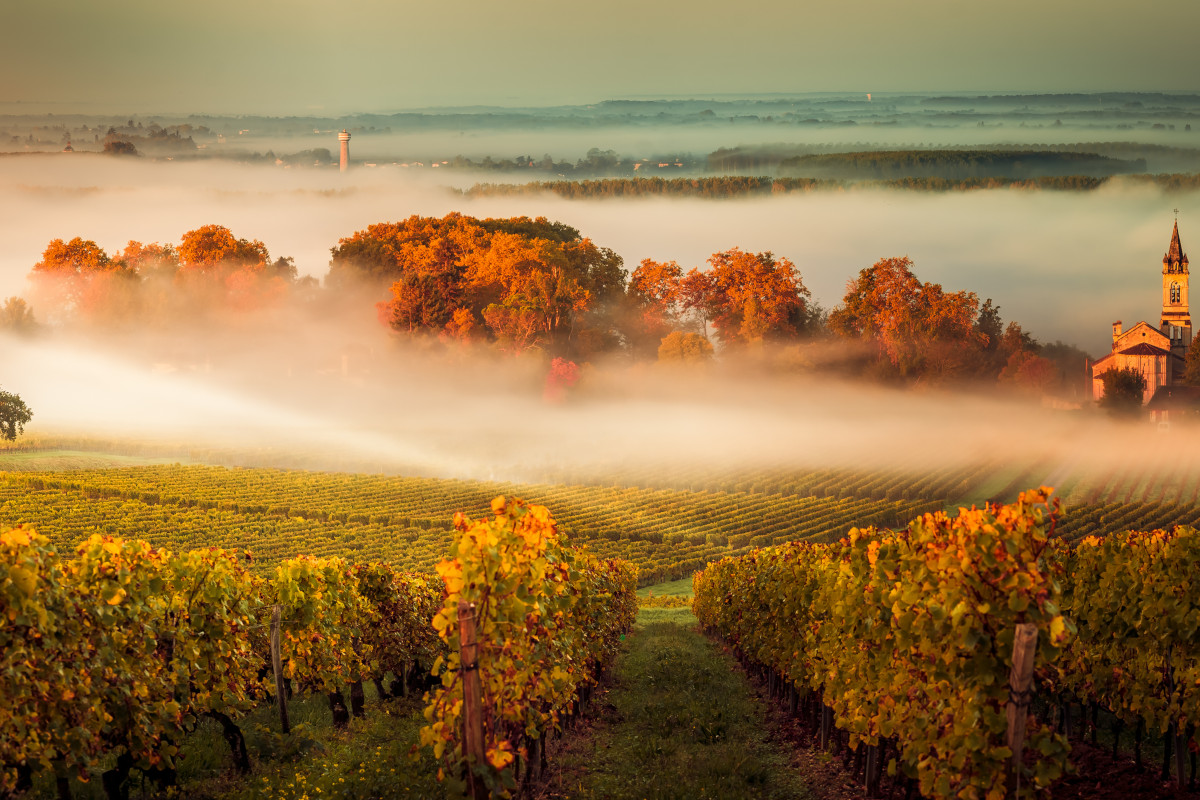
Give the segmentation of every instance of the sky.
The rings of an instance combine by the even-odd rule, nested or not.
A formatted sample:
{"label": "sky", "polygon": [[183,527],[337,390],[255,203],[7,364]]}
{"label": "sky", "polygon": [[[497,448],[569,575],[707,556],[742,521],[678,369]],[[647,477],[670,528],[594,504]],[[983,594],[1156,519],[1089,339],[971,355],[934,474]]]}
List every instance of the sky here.
{"label": "sky", "polygon": [[41,0],[33,2],[0,1],[0,114],[61,109],[86,113],[204,113],[326,115],[466,104],[528,105],[580,104],[625,97],[838,91],[885,92],[924,91],[1032,92],[1200,89],[1195,31],[1200,28],[1200,3],[1191,0],[842,0],[807,4],[788,0],[688,0],[608,0],[602,3],[553,2],[549,0],[342,0],[210,0],[200,4],[153,0]]}

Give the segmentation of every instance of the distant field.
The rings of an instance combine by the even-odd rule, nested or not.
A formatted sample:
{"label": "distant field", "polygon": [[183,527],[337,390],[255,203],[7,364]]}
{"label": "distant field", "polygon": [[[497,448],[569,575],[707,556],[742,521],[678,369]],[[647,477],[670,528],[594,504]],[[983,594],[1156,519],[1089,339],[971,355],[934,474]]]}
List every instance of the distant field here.
{"label": "distant field", "polygon": [[429,570],[446,555],[454,512],[482,516],[496,494],[515,495],[549,506],[566,532],[600,556],[628,558],[641,568],[643,585],[678,581],[654,594],[690,594],[690,573],[712,560],[795,539],[834,540],[854,526],[900,527],[926,511],[1014,498],[1017,492],[1054,478],[1066,512],[1058,530],[1066,538],[1200,522],[1200,462],[1154,477],[1130,468],[1093,474],[1040,462],[1023,465],[982,464],[916,475],[897,471],[672,468],[573,471],[538,475],[538,482],[516,483],[178,464],[185,447],[106,443],[89,451],[87,442],[44,442],[35,447],[0,449],[0,525],[30,523],[62,546],[71,546],[95,533],[141,538],[176,550],[212,545],[253,551],[260,572],[297,553],[384,561],[415,570]]}
{"label": "distant field", "polygon": [[178,459],[173,459],[164,457],[154,458],[130,455],[109,454],[85,451],[56,450],[52,451],[0,451],[0,471],[61,471],[178,463]]}
{"label": "distant field", "polygon": [[431,569],[444,555],[451,538],[450,523],[456,510],[480,517],[496,494],[516,495],[549,506],[566,531],[600,556],[628,558],[642,567],[644,583],[683,577],[715,557],[800,537],[833,540],[855,524],[897,525],[941,502],[838,497],[537,484],[518,484],[214,467],[172,465],[77,471],[0,473],[0,523],[30,523],[61,545],[72,545],[95,533],[143,538],[161,547],[188,548],[205,545],[253,549],[261,569],[299,553],[385,561],[413,569]]}

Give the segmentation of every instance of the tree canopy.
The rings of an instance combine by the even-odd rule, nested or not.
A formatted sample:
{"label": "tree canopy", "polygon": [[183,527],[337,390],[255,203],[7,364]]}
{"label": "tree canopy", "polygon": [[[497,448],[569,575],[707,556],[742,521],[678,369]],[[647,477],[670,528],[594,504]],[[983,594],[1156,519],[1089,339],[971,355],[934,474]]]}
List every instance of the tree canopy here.
{"label": "tree canopy", "polygon": [[457,213],[439,219],[414,216],[402,222],[375,224],[344,239],[334,248],[328,283],[336,287],[362,283],[369,286],[389,286],[391,298],[379,305],[380,317],[394,330],[453,338],[486,336],[517,353],[534,347],[587,352],[615,339],[610,311],[623,295],[626,273],[619,255],[580,236],[574,228],[542,219],[477,220]]}
{"label": "tree canopy", "polygon": [[1105,408],[1114,416],[1136,416],[1141,412],[1146,388],[1146,379],[1142,373],[1132,368],[1110,369],[1100,376],[1104,386],[1104,394],[1100,401],[1101,407]]}
{"label": "tree canopy", "polygon": [[229,229],[219,225],[208,225],[183,233],[179,245],[129,241],[119,256],[111,256],[95,242],[77,237],[68,242],[54,238],[30,273],[39,307],[47,311],[51,320],[130,324],[155,319],[167,321],[223,310],[254,311],[275,304],[297,280],[293,260],[283,257],[272,263],[266,247],[261,241],[237,238]]}
{"label": "tree canopy", "polygon": [[878,349],[881,364],[887,364],[899,377],[944,376],[968,371],[974,356],[989,343],[988,336],[978,327],[980,306],[974,292],[945,292],[940,284],[922,283],[913,272],[910,258],[882,258],[849,283],[843,303],[829,315],[829,328],[840,336],[869,343]]}
{"label": "tree canopy", "polygon": [[6,330],[20,336],[30,336],[37,332],[38,325],[31,309],[23,298],[17,297],[8,297],[4,302],[4,306],[0,310],[0,330]]}
{"label": "tree canopy", "polygon": [[[53,239],[33,269],[34,305],[52,324],[63,320],[138,325],[208,317],[216,312],[250,315],[295,301],[311,308],[359,308],[392,331],[430,342],[472,343],[511,353],[535,350],[570,359],[584,359],[601,352],[623,353],[638,360],[708,358],[718,343],[722,359],[744,358],[746,347],[775,364],[912,382],[989,382],[1032,395],[1054,393],[1078,400],[1091,392],[1084,384],[1088,355],[1066,344],[1041,345],[1016,322],[1005,323],[996,304],[969,291],[948,291],[938,284],[919,280],[908,257],[881,259],[851,279],[840,305],[828,313],[813,301],[797,267],[787,258],[735,247],[710,255],[705,269],[646,258],[628,275],[621,258],[564,223],[541,218],[479,219],[453,212],[441,218],[413,216],[401,221],[373,224],[343,239],[334,247],[324,290],[313,277],[301,277],[293,258],[272,258],[263,242],[239,237],[223,225],[209,224],[184,232],[177,244],[129,241],[121,253],[109,256],[95,241]],[[32,330],[32,309],[17,297],[0,309],[0,328]],[[1189,380],[1199,381],[1198,356],[1189,363]]]}
{"label": "tree canopy", "polygon": [[32,412],[21,399],[18,395],[0,390],[0,437],[13,442],[24,430],[24,426],[32,419]]}

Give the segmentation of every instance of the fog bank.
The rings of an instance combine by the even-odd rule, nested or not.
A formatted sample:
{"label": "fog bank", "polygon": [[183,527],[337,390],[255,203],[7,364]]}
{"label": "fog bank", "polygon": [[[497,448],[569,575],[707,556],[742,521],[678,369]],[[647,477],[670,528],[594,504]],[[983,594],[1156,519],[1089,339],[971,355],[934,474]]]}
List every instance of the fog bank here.
{"label": "fog bank", "polygon": [[1006,320],[1016,319],[1039,339],[1071,341],[1097,355],[1107,351],[1111,321],[1156,320],[1160,301],[1159,275],[1172,224],[1172,208],[1180,207],[1180,230],[1185,250],[1200,237],[1200,211],[1195,194],[1167,195],[1152,187],[1129,187],[1118,180],[1094,193],[1000,190],[944,194],[855,190],[730,201],[669,200],[569,201],[547,196],[464,199],[448,191],[446,184],[467,185],[488,176],[361,168],[343,175],[331,170],[294,170],[218,162],[149,162],[78,154],[7,158],[0,173],[0,197],[7,212],[0,220],[0,297],[26,293],[25,277],[51,239],[79,236],[96,241],[113,254],[129,240],[177,242],[183,232],[212,222],[230,227],[237,236],[262,240],[274,256],[293,256],[300,273],[322,277],[328,269],[329,251],[339,239],[376,222],[459,211],[474,216],[542,215],[571,224],[600,245],[614,248],[631,270],[641,259],[675,260],[686,267],[701,266],[710,254],[736,246],[753,251],[769,250],[794,262],[817,301],[828,308],[840,302],[846,281],[881,257],[909,255],[920,278],[994,299]]}

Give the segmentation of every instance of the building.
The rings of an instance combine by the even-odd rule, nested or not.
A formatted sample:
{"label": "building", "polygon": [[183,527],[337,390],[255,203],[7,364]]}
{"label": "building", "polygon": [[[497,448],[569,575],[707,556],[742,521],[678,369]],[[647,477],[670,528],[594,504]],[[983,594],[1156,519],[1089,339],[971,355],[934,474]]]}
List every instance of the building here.
{"label": "building", "polygon": [[340,143],[340,171],[344,172],[348,169],[349,163],[349,142],[351,135],[345,128],[337,135]]}
{"label": "building", "polygon": [[1093,399],[1098,400],[1104,395],[1103,374],[1110,370],[1131,368],[1140,372],[1147,379],[1143,403],[1149,402],[1159,388],[1178,385],[1182,381],[1186,356],[1192,340],[1192,328],[1189,309],[1188,260],[1182,248],[1176,219],[1168,250],[1163,259],[1162,276],[1162,310],[1157,328],[1142,320],[1125,331],[1120,320],[1113,323],[1112,352],[1095,362],[1092,368]]}
{"label": "building", "polygon": [[1193,425],[1200,420],[1200,386],[1173,385],[1160,387],[1146,405],[1151,421],[1157,423],[1162,427],[1166,427],[1171,423],[1185,422]]}

